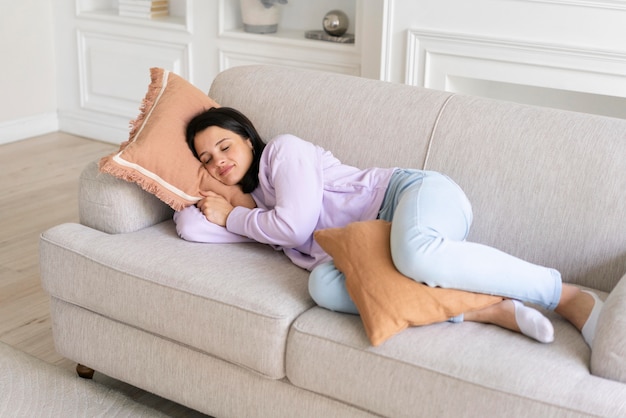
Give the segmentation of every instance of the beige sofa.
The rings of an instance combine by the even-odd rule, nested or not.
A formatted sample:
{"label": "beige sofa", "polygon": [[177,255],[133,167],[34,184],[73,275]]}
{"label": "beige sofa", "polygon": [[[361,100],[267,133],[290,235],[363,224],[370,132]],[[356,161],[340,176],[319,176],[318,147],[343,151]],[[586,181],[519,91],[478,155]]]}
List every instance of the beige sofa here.
{"label": "beige sofa", "polygon": [[307,291],[308,273],[292,265],[283,254],[261,244],[197,244],[178,238],[169,208],[134,185],[98,172],[96,161],[85,169],[80,180],[80,224],[62,224],[42,233],[40,246],[42,282],[50,295],[55,345],[62,355],[111,376],[216,417],[337,417],[360,416],[418,417],[455,416],[626,416],[626,212],[626,121],[489,100],[347,76],[274,67],[251,67],[230,69],[216,77],[209,94],[221,104],[240,109],[253,120],[264,138],[290,132],[332,150],[344,162],[358,166],[403,166],[443,171],[462,185],[473,204],[475,217],[471,240],[493,245],[523,258],[560,269],[566,281],[598,290],[606,302],[592,351],[571,325],[552,313],[556,341],[546,345],[497,327],[472,323],[445,323],[407,329],[376,348],[370,345],[359,317],[316,308]]}

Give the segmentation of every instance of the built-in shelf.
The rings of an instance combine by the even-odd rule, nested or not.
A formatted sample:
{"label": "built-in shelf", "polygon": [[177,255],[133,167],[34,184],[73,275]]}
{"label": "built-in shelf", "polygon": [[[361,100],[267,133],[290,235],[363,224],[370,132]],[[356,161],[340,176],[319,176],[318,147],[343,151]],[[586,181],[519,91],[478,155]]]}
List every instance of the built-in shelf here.
{"label": "built-in shelf", "polygon": [[[356,22],[359,16],[379,16],[367,8],[372,0],[289,0],[287,5],[279,5],[282,9],[278,32],[271,34],[257,34],[244,32],[240,9],[240,0],[169,0],[169,17],[147,19],[119,16],[117,0],[62,0],[67,8],[58,31],[65,40],[62,54],[67,61],[75,60],[75,66],[63,74],[72,90],[64,94],[64,129],[95,138],[115,142],[123,142],[127,137],[128,121],[135,118],[150,79],[149,68],[154,67],[164,68],[182,76],[200,89],[208,92],[212,81],[219,72],[236,66],[257,64],[312,69],[361,76],[363,70],[361,45],[357,30],[368,25],[364,22]],[[332,9],[340,9],[347,13],[351,22],[348,32],[355,33],[355,44],[344,44],[305,38],[305,32],[309,30],[321,30],[324,15]]]}
{"label": "built-in shelf", "polygon": [[112,23],[116,23],[137,26],[168,29],[171,30],[187,30],[186,20],[184,16],[171,16],[148,19],[137,18],[131,17],[119,16],[117,9],[110,9],[106,10],[88,11],[83,12],[78,16],[82,19],[86,19]]}
{"label": "built-in shelf", "polygon": [[219,9],[218,48],[220,56],[220,70],[224,70],[233,66],[251,64],[273,64],[338,72],[355,75],[361,75],[361,60],[358,34],[354,43],[346,44],[306,38],[305,32],[309,30],[322,30],[324,15],[331,10],[338,9],[344,11],[350,19],[349,33],[355,33],[358,6],[363,0],[346,0],[290,1],[285,5],[273,6],[281,8],[281,19],[276,33],[268,34],[247,33],[243,29],[239,0],[219,0]]}
{"label": "built-in shelf", "polygon": [[[350,23],[349,32],[353,32],[356,26],[357,12],[357,4],[364,0],[317,0],[313,1],[307,0],[289,0],[287,5],[277,5],[281,10],[281,19],[278,27],[285,29],[296,29],[304,31],[314,29],[322,29],[322,22],[325,14],[331,10],[338,9],[344,11],[348,16]],[[219,0],[222,28],[223,31],[227,31],[242,27],[240,7],[240,0]]]}
{"label": "built-in shelf", "polygon": [[76,0],[77,18],[84,19],[143,27],[160,28],[171,30],[190,30],[189,19],[187,15],[187,0],[169,0],[169,16],[153,18],[151,19],[120,16],[118,12],[118,4],[117,0]]}
{"label": "built-in shelf", "polygon": [[279,29],[276,33],[268,34],[255,34],[246,32],[241,28],[230,30],[222,33],[221,37],[225,39],[230,39],[251,42],[256,42],[270,44],[317,49],[325,49],[335,51],[342,51],[354,53],[356,48],[354,43],[350,44],[330,42],[310,39],[305,37],[305,31],[293,29]]}

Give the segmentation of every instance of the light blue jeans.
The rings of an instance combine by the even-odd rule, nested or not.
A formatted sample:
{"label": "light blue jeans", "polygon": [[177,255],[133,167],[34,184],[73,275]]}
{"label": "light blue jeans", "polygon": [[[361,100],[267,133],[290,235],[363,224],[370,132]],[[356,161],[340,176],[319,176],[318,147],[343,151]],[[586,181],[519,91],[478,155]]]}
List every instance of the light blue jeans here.
{"label": "light blue jeans", "polygon": [[[408,170],[397,170],[393,175],[380,211],[378,218],[392,222],[390,244],[393,261],[398,271],[414,280],[433,286],[496,295],[532,303],[553,310],[560,300],[562,283],[560,273],[553,269],[533,264],[488,246],[466,241],[472,221],[471,205],[461,188],[445,175],[430,171]],[[345,286],[345,277],[337,270],[331,261],[315,267],[309,277],[309,292],[318,305],[335,311],[358,314],[358,310],[350,298]]]}

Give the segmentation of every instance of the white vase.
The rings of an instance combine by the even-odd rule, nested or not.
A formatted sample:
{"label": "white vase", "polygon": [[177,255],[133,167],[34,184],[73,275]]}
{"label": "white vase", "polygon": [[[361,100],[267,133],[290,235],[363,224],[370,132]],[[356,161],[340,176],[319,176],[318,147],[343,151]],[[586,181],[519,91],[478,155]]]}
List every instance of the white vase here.
{"label": "white vase", "polygon": [[242,18],[244,26],[244,31],[254,33],[276,33],[280,19],[280,7],[277,5],[273,5],[267,9],[259,0],[240,0]]}

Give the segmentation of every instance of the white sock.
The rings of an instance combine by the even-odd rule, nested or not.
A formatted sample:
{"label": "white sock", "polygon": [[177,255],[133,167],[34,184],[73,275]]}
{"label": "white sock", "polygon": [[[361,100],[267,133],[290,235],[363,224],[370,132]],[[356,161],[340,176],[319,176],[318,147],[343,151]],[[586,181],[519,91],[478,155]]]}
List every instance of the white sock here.
{"label": "white sock", "polygon": [[591,349],[593,341],[595,336],[597,323],[598,323],[599,315],[601,311],[604,304],[595,293],[583,290],[583,292],[590,294],[594,299],[594,305],[592,310],[587,320],[583,326],[581,330],[582,335],[585,341]]}
{"label": "white sock", "polygon": [[515,300],[510,300],[513,302],[515,311],[515,319],[520,330],[523,334],[540,342],[545,343],[551,343],[554,339],[554,329],[551,321],[535,309],[526,306],[519,301]]}

